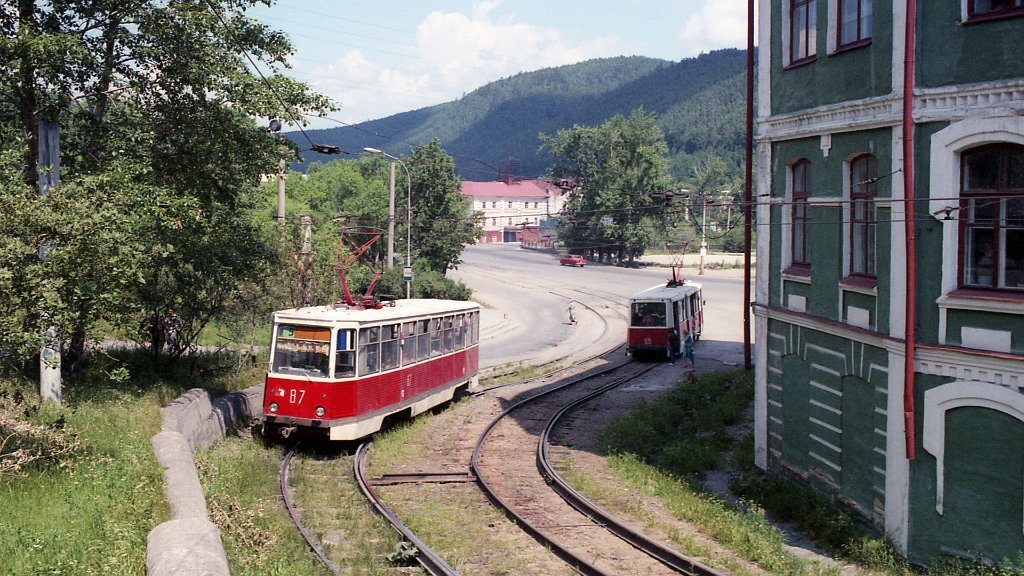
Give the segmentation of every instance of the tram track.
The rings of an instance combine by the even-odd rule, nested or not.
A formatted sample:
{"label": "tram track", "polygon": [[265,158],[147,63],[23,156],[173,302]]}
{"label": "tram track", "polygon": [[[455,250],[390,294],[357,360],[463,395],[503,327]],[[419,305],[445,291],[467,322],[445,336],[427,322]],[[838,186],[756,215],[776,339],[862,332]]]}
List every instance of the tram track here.
{"label": "tram track", "polygon": [[[508,516],[532,536],[581,573],[598,576],[623,573],[713,575],[720,573],[655,541],[602,509],[573,488],[558,475],[551,462],[548,446],[552,432],[562,416],[591,400],[652,370],[654,365],[638,369],[632,362],[578,378],[531,396],[512,405],[492,421],[478,439],[469,467],[490,500],[505,511]],[[485,457],[485,446],[491,436],[505,435],[501,445],[514,448]],[[624,546],[616,547],[594,535],[595,531],[607,531],[619,538]],[[557,507],[543,492],[556,492],[565,507],[576,511],[576,518]],[[527,479],[525,471],[531,464],[538,477]],[[570,402],[561,397],[571,392],[576,394]],[[521,448],[535,444],[536,450],[529,453]],[[544,422],[544,429],[538,433],[535,429],[538,422]],[[509,416],[515,412],[520,414],[515,420]],[[589,388],[581,394],[576,388]],[[523,415],[527,409],[535,413]],[[643,561],[637,551],[646,557]]]}
{"label": "tram track", "polygon": [[[502,505],[493,486],[502,484],[481,475],[492,456],[481,456],[487,438],[515,410],[529,438],[523,446],[536,445],[533,467],[543,490],[555,494],[580,515],[578,520],[549,525],[531,520],[527,515],[517,517],[515,512],[507,513],[538,542],[552,550],[574,570],[586,574],[638,573],[636,560],[628,560],[630,570],[626,572],[602,565],[608,555],[605,550],[580,551],[572,545],[563,545],[564,539],[547,537],[550,531],[585,533],[601,531],[615,535],[628,551],[612,553],[626,558],[643,550],[650,562],[662,569],[640,569],[644,574],[674,573],[712,575],[717,573],[647,537],[591,503],[561,478],[550,461],[548,445],[558,419],[576,406],[637,377],[658,366],[652,365],[629,375],[612,378],[610,383],[598,386],[574,402],[564,406],[549,420],[547,415],[523,415],[529,406],[577,387],[594,387],[594,382],[622,370],[623,362],[617,358],[612,367],[594,368],[593,363],[604,357],[609,361],[622,340],[614,337],[615,345],[598,346],[609,335],[614,321],[625,318],[618,299],[582,290],[557,288],[548,292],[562,299],[575,301],[580,307],[588,310],[602,322],[598,335],[583,348],[600,350],[575,359],[571,353],[552,361],[552,365],[572,359],[573,363],[528,380],[485,388],[472,396],[497,395],[496,389],[516,386],[530,397],[513,405],[492,422],[478,439],[466,472],[384,474],[377,478],[368,478],[365,472],[370,443],[362,444],[355,453],[352,470],[354,482],[375,513],[380,516],[399,534],[401,539],[416,548],[415,558],[429,574],[459,574],[456,570],[406,526],[377,493],[376,486],[475,482],[491,501],[508,510],[515,509],[515,496],[511,500],[512,507]],[[312,551],[333,574],[340,573],[304,526],[288,495],[287,468],[294,452],[294,446],[282,462],[281,481],[282,496],[289,514]],[[560,384],[551,383],[555,376],[583,369],[589,364],[591,373]],[[549,483],[555,489],[544,488]]]}
{"label": "tram track", "polygon": [[282,461],[279,476],[279,487],[284,505],[293,523],[301,535],[323,566],[336,576],[341,576],[338,566],[331,561],[317,540],[303,523],[298,511],[291,498],[291,490],[289,482],[289,465],[300,443],[296,442],[289,448]]}
{"label": "tram track", "polygon": [[[561,383],[552,384],[550,375],[518,384],[533,386],[518,394],[529,396],[512,405],[491,422],[478,437],[467,470],[452,472],[400,472],[369,478],[365,472],[370,443],[362,444],[356,452],[352,470],[354,481],[375,513],[385,519],[399,535],[416,549],[415,558],[428,573],[449,575],[459,573],[403,523],[378,494],[375,487],[382,486],[453,483],[466,484],[475,482],[491,501],[501,508],[514,511],[506,514],[539,543],[556,553],[571,569],[584,574],[605,575],[629,573],[718,575],[718,573],[687,557],[682,556],[617,519],[581,495],[561,478],[551,461],[549,447],[552,434],[562,417],[589,401],[623,384],[641,377],[659,365],[641,365],[627,361],[611,367],[591,368],[590,372]],[[521,494],[502,492],[504,481],[494,479],[495,474],[507,474],[506,470],[496,470],[488,461],[497,461],[499,469],[512,459],[508,454],[494,454],[485,444],[500,426],[513,420],[517,423],[511,427],[522,427],[526,441],[512,440],[504,443],[525,447],[517,459],[528,460],[533,474],[539,479],[529,483],[540,491],[554,492],[579,514],[578,519],[550,523],[517,510],[524,499]],[[334,574],[339,573],[301,521],[288,495],[288,463],[296,450],[294,446],[286,456],[281,469],[281,488],[286,507],[300,533],[323,564]],[[594,531],[609,532],[619,538],[624,548],[609,553],[606,545],[597,552],[579,549],[570,539],[566,544],[566,532],[589,539]],[[631,568],[626,571],[602,564],[609,554]],[[655,567],[636,568],[644,564],[633,558],[641,549]],[[539,403],[548,405],[541,410],[534,407]]]}

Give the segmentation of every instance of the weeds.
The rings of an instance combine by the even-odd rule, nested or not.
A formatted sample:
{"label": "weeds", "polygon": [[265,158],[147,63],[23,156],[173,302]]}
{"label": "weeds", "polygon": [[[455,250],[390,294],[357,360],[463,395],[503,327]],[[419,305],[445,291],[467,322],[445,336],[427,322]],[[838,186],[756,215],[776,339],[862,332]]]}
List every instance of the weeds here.
{"label": "weeds", "polygon": [[76,432],[68,427],[66,417],[61,414],[48,423],[31,421],[40,419],[40,406],[28,404],[21,390],[1,386],[0,391],[0,481],[48,466],[64,469],[72,465],[76,459],[86,452]]}

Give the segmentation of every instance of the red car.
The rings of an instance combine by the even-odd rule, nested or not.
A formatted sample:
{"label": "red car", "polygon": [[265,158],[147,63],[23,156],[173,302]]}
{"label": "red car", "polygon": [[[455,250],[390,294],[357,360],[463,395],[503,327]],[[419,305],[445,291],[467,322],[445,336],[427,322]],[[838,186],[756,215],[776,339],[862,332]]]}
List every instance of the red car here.
{"label": "red car", "polygon": [[583,267],[585,264],[585,260],[581,255],[575,254],[570,254],[563,257],[559,259],[560,265],[566,266]]}

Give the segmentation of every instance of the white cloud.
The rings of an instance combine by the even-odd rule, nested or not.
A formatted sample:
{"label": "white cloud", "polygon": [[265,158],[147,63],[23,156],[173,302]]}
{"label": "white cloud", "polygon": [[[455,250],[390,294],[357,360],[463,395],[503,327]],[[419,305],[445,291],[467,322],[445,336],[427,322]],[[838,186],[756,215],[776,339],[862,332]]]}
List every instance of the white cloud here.
{"label": "white cloud", "polygon": [[311,72],[313,87],[341,103],[341,111],[332,115],[349,123],[368,120],[453,100],[489,82],[521,72],[573,63],[597,57],[617,55],[617,39],[597,36],[578,46],[567,46],[557,29],[510,22],[497,22],[490,18],[491,11],[500,4],[499,0],[476,3],[471,15],[453,12],[431,12],[418,26],[416,32],[417,58],[395,59],[386,65],[372,61],[360,50],[349,51],[329,65],[318,67]]}
{"label": "white cloud", "polygon": [[681,28],[679,36],[685,57],[695,56],[701,53],[716,49],[731,47],[745,48],[747,28],[747,0],[728,0],[707,3],[701,8],[689,16]]}

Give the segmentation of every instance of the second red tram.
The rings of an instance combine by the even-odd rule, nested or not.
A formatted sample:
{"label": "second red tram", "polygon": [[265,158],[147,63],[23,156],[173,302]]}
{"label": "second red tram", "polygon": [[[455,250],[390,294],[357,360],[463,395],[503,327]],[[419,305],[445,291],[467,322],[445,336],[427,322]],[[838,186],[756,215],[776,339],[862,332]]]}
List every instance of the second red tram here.
{"label": "second red tram", "polygon": [[627,333],[627,352],[635,356],[646,354],[666,354],[669,346],[669,333],[673,328],[682,336],[685,330],[689,332],[694,341],[698,340],[702,331],[703,317],[703,305],[702,288],[700,284],[691,282],[671,280],[666,283],[658,285],[635,294],[629,298],[630,323]]}
{"label": "second red tram", "polygon": [[452,398],[458,389],[478,387],[479,307],[478,303],[446,300],[410,299],[379,307],[320,306],[285,310],[274,313],[270,359],[263,397],[264,427],[267,435],[288,436],[297,430],[333,440],[354,440],[376,432],[389,415],[414,416]]}

